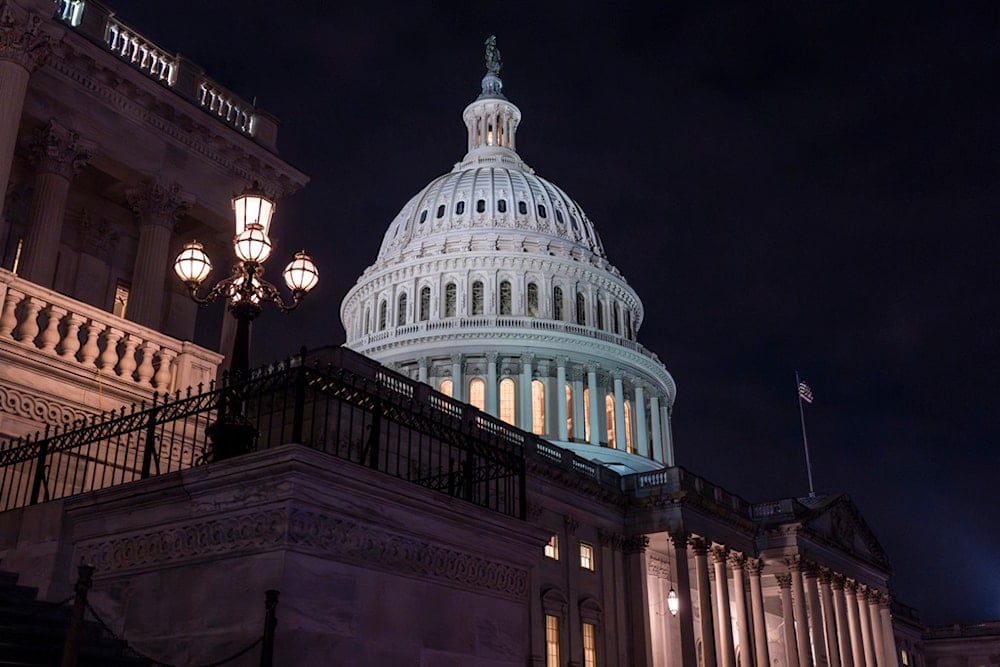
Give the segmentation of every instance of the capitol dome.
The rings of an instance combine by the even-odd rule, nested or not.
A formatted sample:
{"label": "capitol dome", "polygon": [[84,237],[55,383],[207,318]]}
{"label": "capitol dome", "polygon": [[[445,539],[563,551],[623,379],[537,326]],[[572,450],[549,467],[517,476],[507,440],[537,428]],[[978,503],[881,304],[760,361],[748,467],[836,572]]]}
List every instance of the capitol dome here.
{"label": "capitol dome", "polygon": [[658,358],[636,341],[644,313],[640,299],[608,259],[596,229],[579,204],[557,186],[534,173],[515,150],[515,136],[522,112],[503,95],[498,50],[488,41],[487,69],[480,96],[463,110],[469,148],[464,158],[410,199],[389,226],[376,259],[345,297],[341,307],[347,346],[483,410],[594,461],[626,471],[644,471],[674,464],[669,420],[676,390],[672,379]]}

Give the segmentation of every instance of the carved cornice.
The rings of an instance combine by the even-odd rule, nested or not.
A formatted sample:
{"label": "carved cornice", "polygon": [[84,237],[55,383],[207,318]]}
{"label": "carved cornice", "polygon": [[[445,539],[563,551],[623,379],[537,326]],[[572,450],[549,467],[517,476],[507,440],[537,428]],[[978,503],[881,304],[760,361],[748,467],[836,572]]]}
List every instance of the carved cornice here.
{"label": "carved cornice", "polygon": [[670,561],[651,555],[647,559],[647,573],[652,575],[660,579],[670,579],[671,573],[669,562]]}
{"label": "carved cornice", "polygon": [[95,565],[98,571],[109,575],[122,574],[134,570],[181,563],[224,555],[244,554],[251,555],[279,547],[309,551],[333,560],[382,569],[399,575],[443,581],[450,585],[506,598],[525,600],[528,592],[528,574],[526,569],[359,524],[343,518],[296,509],[277,508],[246,514],[199,520],[150,532],[81,543],[76,557]]}
{"label": "carved cornice", "polygon": [[45,126],[35,130],[28,146],[28,159],[38,173],[51,173],[69,179],[80,172],[90,159],[89,153],[80,143],[79,135],[51,119]]}
{"label": "carved cornice", "polygon": [[0,0],[0,60],[15,62],[30,73],[45,64],[51,53],[50,36],[41,32],[41,18],[33,13],[26,16],[16,14],[10,3],[5,0]]}

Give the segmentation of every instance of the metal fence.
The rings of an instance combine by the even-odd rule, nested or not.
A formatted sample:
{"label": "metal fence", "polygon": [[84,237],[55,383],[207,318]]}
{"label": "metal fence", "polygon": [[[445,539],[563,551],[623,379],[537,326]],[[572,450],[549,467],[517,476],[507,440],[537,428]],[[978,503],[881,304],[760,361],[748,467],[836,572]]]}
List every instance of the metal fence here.
{"label": "metal fence", "polygon": [[525,517],[525,453],[536,449],[537,438],[341,347],[314,358],[303,355],[253,372],[238,383],[227,377],[203,391],[162,397],[152,402],[59,427],[0,445],[0,511],[89,492],[187,468],[246,452],[297,443],[507,515]]}

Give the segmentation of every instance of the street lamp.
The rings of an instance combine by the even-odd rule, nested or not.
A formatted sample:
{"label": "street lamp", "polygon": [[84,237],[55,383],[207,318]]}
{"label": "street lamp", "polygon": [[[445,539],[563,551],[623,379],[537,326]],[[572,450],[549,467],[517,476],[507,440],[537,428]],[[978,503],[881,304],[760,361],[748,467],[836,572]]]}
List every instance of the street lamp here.
{"label": "street lamp", "polygon": [[672,616],[677,616],[679,609],[679,599],[677,593],[672,587],[668,593],[667,600],[668,611],[669,610]]}
{"label": "street lamp", "polygon": [[291,302],[285,302],[275,286],[263,279],[263,264],[271,254],[272,246],[268,233],[276,204],[255,185],[232,199],[236,232],[233,242],[234,251],[237,258],[230,275],[220,280],[202,297],[197,292],[212,270],[212,264],[201,243],[194,241],[186,243],[174,263],[175,272],[188,289],[192,300],[203,306],[221,297],[227,298],[229,312],[238,320],[229,371],[236,377],[243,377],[249,371],[249,323],[260,314],[262,302],[272,302],[284,313],[295,309],[307,293],[315,287],[319,279],[317,267],[304,251],[296,253],[282,273],[291,294]]}

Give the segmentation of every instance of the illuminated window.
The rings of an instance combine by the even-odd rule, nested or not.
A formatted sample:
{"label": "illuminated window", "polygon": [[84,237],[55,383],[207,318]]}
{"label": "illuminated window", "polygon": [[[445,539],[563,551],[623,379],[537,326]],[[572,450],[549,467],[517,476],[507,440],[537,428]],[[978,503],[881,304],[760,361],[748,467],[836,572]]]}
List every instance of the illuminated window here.
{"label": "illuminated window", "polygon": [[563,293],[561,288],[557,286],[553,287],[553,319],[558,320],[563,320]]}
{"label": "illuminated window", "polygon": [[573,421],[574,414],[573,411],[572,388],[571,383],[565,383],[565,397],[567,421],[567,436],[570,441],[574,438]]}
{"label": "illuminated window", "polygon": [[590,392],[589,388],[585,388],[583,392],[584,410],[584,425],[585,429],[584,439],[589,442],[591,437],[591,422],[590,399]]}
{"label": "illuminated window", "polygon": [[583,631],[584,667],[597,667],[596,626],[592,623],[583,622]]}
{"label": "illuminated window", "polygon": [[559,561],[559,543],[557,535],[553,534],[547,543],[544,548],[544,557]]}
{"label": "illuminated window", "polygon": [[476,281],[472,283],[471,296],[472,300],[471,307],[471,315],[482,315],[484,312],[484,285],[482,281]]}
{"label": "illuminated window", "polygon": [[626,449],[629,453],[636,453],[633,441],[632,432],[632,419],[631,406],[629,401],[625,401],[623,406],[624,410],[624,422]]}
{"label": "illuminated window", "polygon": [[456,317],[457,297],[457,287],[455,283],[448,283],[445,288],[445,317]]}
{"label": "illuminated window", "polygon": [[22,253],[23,249],[24,239],[23,237],[17,239],[17,241],[14,259],[12,269],[12,273],[17,274]]}
{"label": "illuminated window", "polygon": [[485,381],[480,378],[473,378],[469,384],[469,403],[481,410],[485,410]]}
{"label": "illuminated window", "polygon": [[506,423],[514,425],[516,416],[515,405],[515,384],[512,378],[503,378],[499,384],[499,395],[500,419]]}
{"label": "illuminated window", "polygon": [[539,309],[538,288],[536,283],[529,283],[527,286],[527,314],[533,317],[537,317],[539,313]]}
{"label": "illuminated window", "polygon": [[500,302],[499,315],[512,315],[512,296],[511,283],[508,281],[502,281],[499,286],[500,298]]}
{"label": "illuminated window", "polygon": [[397,326],[401,326],[405,325],[406,321],[407,294],[403,293],[398,296],[397,311]]}
{"label": "illuminated window", "polygon": [[595,568],[594,555],[594,551],[592,545],[580,542],[580,567],[593,572]]}
{"label": "illuminated window", "polygon": [[464,213],[465,202],[464,201],[460,201],[456,204],[456,208],[455,211],[456,215],[460,215]]}
{"label": "illuminated window", "polygon": [[614,400],[611,394],[606,394],[606,413],[608,446],[612,448],[616,446],[616,438],[614,412]]}
{"label": "illuminated window", "polygon": [[904,649],[902,650],[901,651],[901,659],[902,665],[907,666],[910,664],[909,661],[909,657],[908,652]]}
{"label": "illuminated window", "polygon": [[613,318],[612,322],[613,330],[615,334],[620,334],[620,321],[619,323],[620,312],[619,307],[617,302],[613,302]]}
{"label": "illuminated window", "polygon": [[545,388],[544,383],[540,380],[533,380],[531,384],[532,398],[532,432],[538,435],[543,435],[545,432]]}
{"label": "illuminated window", "polygon": [[429,317],[431,296],[431,291],[429,287],[426,286],[420,289],[419,318],[420,321],[427,321]]}
{"label": "illuminated window", "polygon": [[586,326],[586,304],[584,295],[580,292],[578,292],[576,298],[576,323],[581,326]]}
{"label": "illuminated window", "polygon": [[385,300],[381,300],[379,304],[378,317],[378,330],[381,331],[386,328],[387,320],[387,303]]}
{"label": "illuminated window", "polygon": [[[116,286],[113,307],[113,315],[124,318],[126,315],[130,288],[129,284],[122,281],[118,281]],[[20,242],[19,240],[18,255],[20,252]]]}
{"label": "illuminated window", "polygon": [[450,397],[453,396],[453,381],[450,379],[445,379],[440,382],[439,390],[441,393],[446,395]]}
{"label": "illuminated window", "polygon": [[546,667],[560,667],[559,634],[559,620],[556,616],[547,614],[545,617],[546,627]]}

